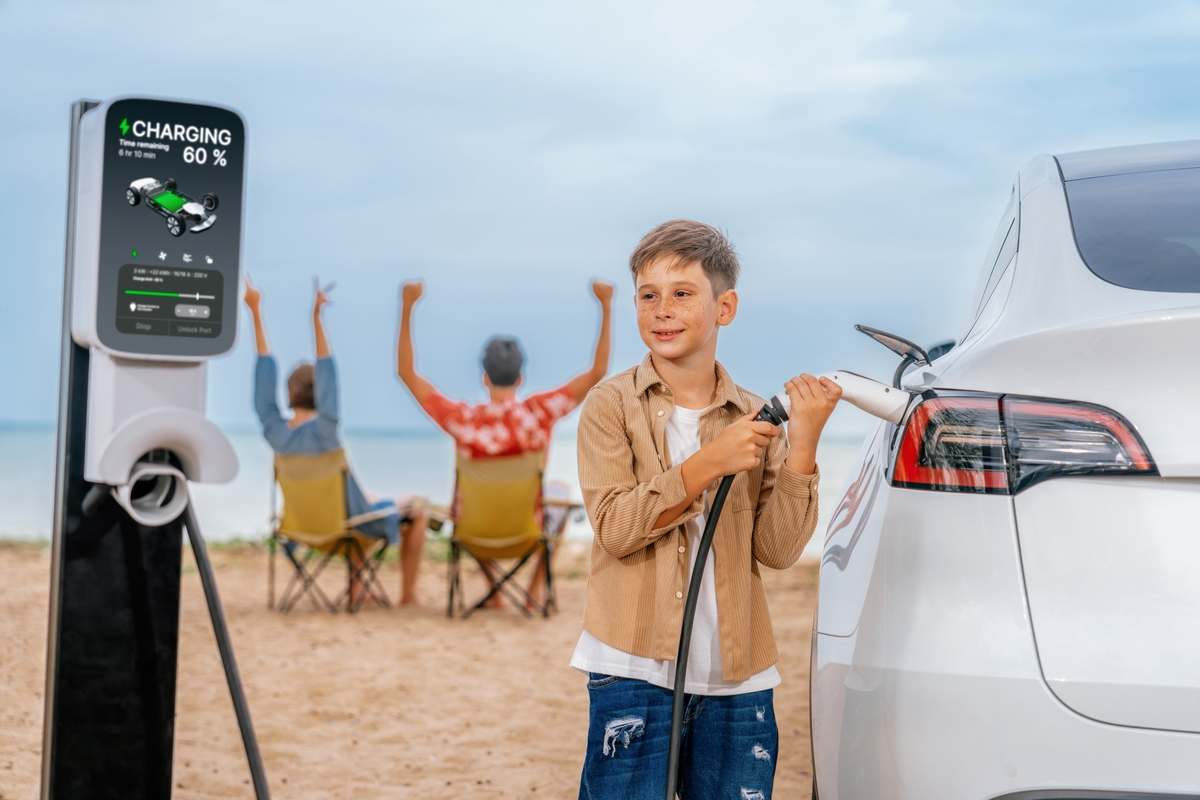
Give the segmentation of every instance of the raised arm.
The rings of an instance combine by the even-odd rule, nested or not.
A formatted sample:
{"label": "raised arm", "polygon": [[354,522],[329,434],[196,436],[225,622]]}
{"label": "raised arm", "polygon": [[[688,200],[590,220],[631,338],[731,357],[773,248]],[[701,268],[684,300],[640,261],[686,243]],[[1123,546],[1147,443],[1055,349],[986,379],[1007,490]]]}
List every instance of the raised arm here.
{"label": "raised arm", "polygon": [[261,311],[261,292],[250,281],[246,276],[245,285],[244,301],[251,314],[255,332],[256,351],[259,356],[266,356],[271,355]]}
{"label": "raised arm", "polygon": [[261,292],[246,279],[244,301],[251,314],[255,330],[257,357],[255,365],[253,405],[264,435],[273,446],[286,431],[286,424],[280,412],[276,398],[277,384],[277,365],[270,353],[261,312]]}
{"label": "raised arm", "polygon": [[329,358],[331,353],[323,325],[321,314],[323,308],[329,301],[328,294],[317,286],[315,288],[312,312],[316,359]]}
{"label": "raised arm", "polygon": [[608,371],[611,343],[611,311],[613,292],[613,285],[602,281],[593,281],[591,286],[592,292],[600,303],[601,309],[600,328],[590,369],[570,380],[566,385],[566,390],[576,404],[580,403],[590,389],[598,383]]}
{"label": "raised arm", "polygon": [[314,398],[318,418],[336,426],[340,417],[338,381],[334,362],[324,329],[322,317],[323,308],[330,303],[327,291],[332,290],[332,284],[323,290],[315,281],[312,315],[316,359],[315,368]]}
{"label": "raised arm", "polygon": [[423,284],[419,282],[405,282],[402,287],[402,299],[401,318],[397,344],[397,373],[419,404],[425,407],[433,395],[437,394],[436,388],[427,380],[415,371],[415,356],[411,330],[413,308],[423,294]]}

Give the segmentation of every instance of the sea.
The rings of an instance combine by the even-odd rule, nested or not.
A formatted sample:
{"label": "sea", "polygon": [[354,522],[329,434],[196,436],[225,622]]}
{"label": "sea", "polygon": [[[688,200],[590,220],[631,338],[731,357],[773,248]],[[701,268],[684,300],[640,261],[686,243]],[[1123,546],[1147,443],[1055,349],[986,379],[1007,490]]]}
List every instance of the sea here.
{"label": "sea", "polygon": [[[367,494],[381,498],[419,494],[437,504],[448,504],[452,492],[454,451],[451,441],[439,431],[351,430],[342,434],[353,470]],[[56,441],[54,425],[0,423],[0,540],[48,541],[51,535]],[[263,539],[269,532],[273,488],[270,450],[254,428],[224,429],[239,459],[239,474],[233,482],[221,485],[194,484],[190,489],[205,538],[218,542]],[[821,472],[821,503],[817,535],[813,536],[810,552],[823,538],[828,519],[852,478],[862,444],[862,436],[823,437],[818,456]],[[547,491],[561,496],[580,497],[576,466],[576,443],[573,431],[556,431],[548,459],[546,474]],[[570,539],[589,540],[593,535],[586,517],[570,521],[566,534]]]}

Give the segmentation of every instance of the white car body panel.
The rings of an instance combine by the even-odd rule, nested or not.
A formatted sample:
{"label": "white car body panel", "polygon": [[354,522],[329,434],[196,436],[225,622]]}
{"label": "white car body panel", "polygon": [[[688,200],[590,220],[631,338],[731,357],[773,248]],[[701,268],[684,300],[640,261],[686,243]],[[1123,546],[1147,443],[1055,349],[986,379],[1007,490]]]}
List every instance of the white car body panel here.
{"label": "white car body panel", "polygon": [[[1040,797],[1200,797],[1200,558],[1200,293],[1141,291],[1110,284],[1089,270],[1077,248],[1057,161],[1046,155],[1024,167],[1013,190],[1019,202],[1019,248],[981,277],[974,317],[958,346],[932,364],[908,371],[903,384],[911,390],[962,390],[1084,401],[1108,407],[1124,416],[1146,445],[1160,475],[1055,477],[1010,496],[929,491],[892,487],[884,474],[894,460],[895,427],[880,423],[864,450],[856,480],[832,518],[822,557],[815,641],[812,708],[815,769],[822,799]],[[1104,174],[1112,154],[1091,161],[1072,155],[1075,175]],[[1200,143],[1177,148],[1200,164]]]}
{"label": "white car body panel", "polygon": [[[823,613],[819,615],[820,631],[830,635],[849,636],[856,632],[866,598],[866,589],[871,586],[884,508],[874,509],[879,513],[866,513],[879,502],[886,502],[888,486],[884,474],[886,465],[877,454],[879,441],[888,426],[882,424],[867,438],[857,475],[831,517],[821,560],[822,585],[830,589],[823,597]],[[823,577],[828,569],[831,578]]]}
{"label": "white car body panel", "polygon": [[1200,548],[1200,480],[1097,476],[1042,483],[1017,496],[1016,510],[1025,573],[1038,647],[1049,688],[1065,703],[1092,718],[1135,726],[1191,731],[1200,730]]}
{"label": "white car body panel", "polygon": [[[851,637],[817,636],[813,694],[814,755],[822,800],[906,800],[932,798],[987,800],[1013,793],[1058,787],[1173,792],[1196,790],[1200,736],[1146,731],[1092,722],[1063,706],[1042,680],[1023,595],[1020,563],[1007,498],[889,489],[891,496],[876,557],[874,579],[857,633]],[[940,525],[926,525],[930,497]]]}

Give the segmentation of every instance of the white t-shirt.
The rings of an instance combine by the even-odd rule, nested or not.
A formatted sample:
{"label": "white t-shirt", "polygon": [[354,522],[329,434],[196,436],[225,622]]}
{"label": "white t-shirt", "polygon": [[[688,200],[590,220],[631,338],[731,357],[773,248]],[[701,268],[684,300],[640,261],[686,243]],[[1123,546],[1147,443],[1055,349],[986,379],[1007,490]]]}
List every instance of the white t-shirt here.
{"label": "white t-shirt", "polygon": [[[692,631],[685,684],[685,693],[703,695],[735,695],[770,689],[780,684],[781,678],[774,665],[740,682],[723,681],[713,554],[711,549],[705,563]],[[584,629],[573,653],[570,666],[580,670],[643,680],[664,688],[673,689],[675,660],[657,660],[633,655],[601,642]],[[665,430],[666,440],[672,463],[679,464],[699,449],[699,420],[709,409],[691,409],[675,406]],[[686,523],[690,557],[688,577],[694,568],[699,543],[706,517],[702,514]]]}

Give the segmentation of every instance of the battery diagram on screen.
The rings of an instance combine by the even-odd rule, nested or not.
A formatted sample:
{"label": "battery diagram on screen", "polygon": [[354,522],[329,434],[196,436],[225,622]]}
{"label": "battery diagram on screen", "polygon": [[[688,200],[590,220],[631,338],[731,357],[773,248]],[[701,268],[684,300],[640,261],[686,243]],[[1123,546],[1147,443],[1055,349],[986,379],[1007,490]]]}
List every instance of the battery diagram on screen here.
{"label": "battery diagram on screen", "polygon": [[198,201],[178,191],[174,179],[159,180],[151,176],[132,181],[125,192],[126,200],[130,206],[136,206],[144,202],[145,206],[164,218],[168,232],[175,237],[181,237],[185,232],[200,233],[212,227],[217,220],[216,209],[218,205],[217,195],[210,193],[204,194]]}

